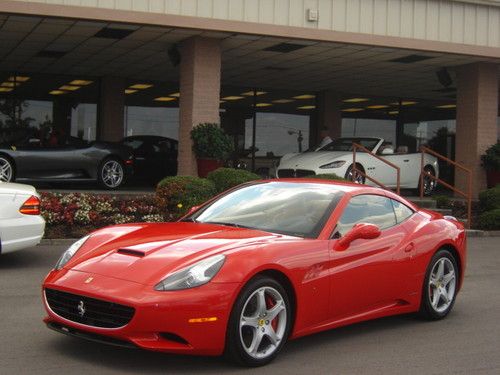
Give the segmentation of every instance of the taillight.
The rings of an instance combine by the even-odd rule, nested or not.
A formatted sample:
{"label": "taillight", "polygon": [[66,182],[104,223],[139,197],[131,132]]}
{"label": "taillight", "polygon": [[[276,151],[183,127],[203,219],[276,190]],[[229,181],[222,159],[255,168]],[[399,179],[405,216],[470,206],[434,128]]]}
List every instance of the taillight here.
{"label": "taillight", "polygon": [[31,196],[30,198],[26,200],[20,208],[19,211],[20,213],[28,215],[40,215],[40,202],[39,198],[35,196]]}

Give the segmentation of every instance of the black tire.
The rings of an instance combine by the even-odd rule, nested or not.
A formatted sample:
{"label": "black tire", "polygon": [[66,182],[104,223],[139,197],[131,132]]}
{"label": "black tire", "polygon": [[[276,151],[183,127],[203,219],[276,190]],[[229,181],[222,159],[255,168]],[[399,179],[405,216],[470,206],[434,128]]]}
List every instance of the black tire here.
{"label": "black tire", "polygon": [[[351,164],[347,170],[345,176],[343,177],[347,180],[354,182],[356,182],[351,179],[353,177],[351,176],[353,167]],[[365,177],[361,175],[359,175],[357,181],[357,183],[361,184],[365,184]],[[364,169],[360,164],[356,163],[357,169],[360,170],[365,173]]]}
{"label": "black tire", "polygon": [[[442,319],[447,316],[454,306],[458,289],[459,271],[455,257],[451,253],[451,252],[445,249],[442,249],[434,254],[427,268],[423,286],[422,287],[422,296],[419,313],[419,317],[429,320],[437,320]],[[454,275],[453,293],[449,305],[441,311],[438,307],[440,305],[433,306],[431,293],[431,289],[436,290],[437,288],[431,286],[431,278],[433,271],[441,260],[444,260],[445,264],[453,267]],[[442,300],[442,296],[438,298],[438,303]],[[442,284],[443,280],[439,280],[439,284]],[[447,286],[445,285],[445,291]]]}
{"label": "black tire", "polygon": [[0,154],[0,181],[5,182],[14,182],[15,180],[15,166],[12,160],[8,157],[2,154]]}
{"label": "black tire", "polygon": [[[430,178],[425,178],[427,177],[423,176],[424,180],[423,189],[423,196],[431,196],[434,191],[437,185],[436,181]],[[436,175],[433,167],[432,167],[428,165],[424,167],[424,172],[425,172],[435,177]],[[420,178],[419,180],[419,185],[417,189],[418,194],[420,194],[421,185],[420,182]]]}
{"label": "black tire", "polygon": [[[256,367],[265,365],[271,362],[279,353],[285,344],[289,335],[292,324],[292,314],[289,296],[283,286],[274,279],[269,277],[261,276],[257,276],[248,282],[240,293],[233,307],[228,324],[226,336],[225,355],[229,360],[237,364],[249,367]],[[257,347],[257,351],[263,344],[264,357],[260,358],[255,358],[249,354],[244,346],[244,332],[243,334],[244,327],[240,327],[240,322],[242,315],[250,305],[253,295],[264,288],[276,291],[282,298],[286,310],[283,315],[286,319],[284,325],[283,335],[279,343],[272,347],[272,352],[267,355],[264,354],[271,346],[266,349],[264,338]],[[270,323],[264,316],[260,318],[256,315],[255,319],[259,321],[259,324],[249,330],[253,330],[256,335],[258,330],[262,329],[273,326],[274,318]],[[281,317],[276,318],[281,320]]]}
{"label": "black tire", "polygon": [[[122,161],[114,157],[110,157],[103,160],[99,166],[97,173],[98,177],[98,181],[101,187],[108,190],[112,190],[117,189],[122,186],[125,182],[125,169]],[[109,169],[110,168],[116,168],[117,172],[121,176],[115,178],[115,177],[108,177],[108,171],[114,175]]]}

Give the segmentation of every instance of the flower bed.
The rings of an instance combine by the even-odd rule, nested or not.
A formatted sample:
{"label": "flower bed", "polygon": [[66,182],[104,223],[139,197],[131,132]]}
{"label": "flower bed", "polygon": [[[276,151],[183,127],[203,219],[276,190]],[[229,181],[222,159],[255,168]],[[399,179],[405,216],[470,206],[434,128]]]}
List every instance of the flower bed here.
{"label": "flower bed", "polygon": [[78,238],[93,230],[109,225],[133,222],[157,222],[170,220],[168,213],[160,212],[154,195],[132,196],[116,196],[100,194],[71,193],[67,194],[55,193],[41,193],[41,207],[42,215],[46,221],[46,227],[45,238]]}

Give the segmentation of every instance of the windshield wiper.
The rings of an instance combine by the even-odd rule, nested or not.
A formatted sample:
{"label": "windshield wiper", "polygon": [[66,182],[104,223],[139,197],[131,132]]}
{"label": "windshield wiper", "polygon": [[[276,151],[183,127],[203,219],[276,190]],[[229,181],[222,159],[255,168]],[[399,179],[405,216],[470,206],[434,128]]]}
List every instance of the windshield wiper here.
{"label": "windshield wiper", "polygon": [[239,224],[227,222],[205,221],[207,222],[203,222],[203,223],[210,224],[218,225],[229,226],[239,228],[252,229],[256,229],[256,228]]}

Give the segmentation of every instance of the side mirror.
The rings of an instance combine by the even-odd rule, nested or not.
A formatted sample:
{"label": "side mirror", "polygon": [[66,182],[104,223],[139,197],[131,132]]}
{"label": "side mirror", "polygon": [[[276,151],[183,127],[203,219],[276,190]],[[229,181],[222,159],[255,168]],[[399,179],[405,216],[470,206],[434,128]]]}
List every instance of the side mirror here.
{"label": "side mirror", "polygon": [[352,241],[359,239],[373,239],[379,237],[381,233],[380,229],[376,225],[372,224],[364,223],[358,223],[353,226],[353,228],[342,237],[338,241],[338,245],[336,250],[341,251],[346,250],[349,246]]}

